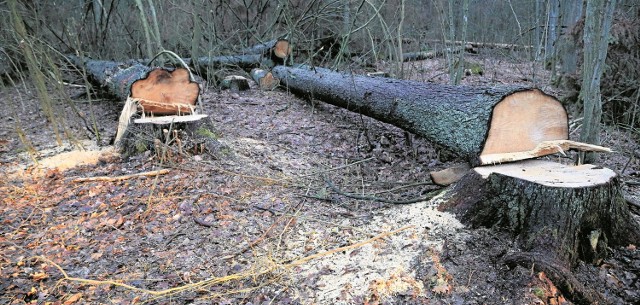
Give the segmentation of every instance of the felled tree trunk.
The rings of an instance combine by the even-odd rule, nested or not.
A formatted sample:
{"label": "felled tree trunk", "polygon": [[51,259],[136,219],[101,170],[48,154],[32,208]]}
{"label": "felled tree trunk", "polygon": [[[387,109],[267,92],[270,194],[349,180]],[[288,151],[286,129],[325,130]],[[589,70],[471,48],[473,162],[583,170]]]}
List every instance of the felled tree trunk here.
{"label": "felled tree trunk", "polygon": [[270,72],[262,69],[256,68],[251,70],[250,74],[253,80],[259,85],[260,89],[265,90],[272,90],[276,88],[279,84],[279,80],[273,76],[274,75]]}
{"label": "felled tree trunk", "polygon": [[190,58],[183,59],[202,75],[207,75],[207,69],[234,68],[239,68],[248,71],[255,68],[262,67],[270,68],[284,63],[291,53],[291,48],[287,39],[278,39],[266,43],[257,45],[243,50],[241,54],[221,56],[205,56],[194,59]]}
{"label": "felled tree trunk", "polygon": [[[415,61],[430,59],[446,55],[446,50],[437,50],[435,51],[428,51],[408,52],[402,54],[402,59],[404,62]],[[458,53],[464,50],[466,52],[477,54],[477,50],[472,46],[466,44],[464,48],[460,47],[454,47],[452,53]]]}
{"label": "felled tree trunk", "polygon": [[[422,136],[438,144],[463,157],[475,165],[517,160],[518,156],[510,153],[534,151],[542,142],[568,139],[568,123],[566,111],[556,99],[536,89],[508,86],[499,86],[488,88],[443,85],[401,80],[350,75],[319,68],[276,66],[272,71],[284,87],[295,93],[327,102],[377,119],[394,125]],[[537,153],[525,155],[522,159],[558,152],[538,148]],[[505,159],[503,154],[509,154]]]}
{"label": "felled tree trunk", "polygon": [[286,60],[290,55],[292,50],[290,44],[288,40],[283,38],[279,38],[260,44],[251,47],[244,50],[242,53],[247,54],[260,54],[265,57],[269,58],[276,64],[284,64]]}
{"label": "felled tree trunk", "polygon": [[128,63],[87,59],[83,60],[74,56],[68,56],[74,65],[84,67],[90,78],[99,84],[111,94],[123,101],[130,97],[137,101],[145,113],[157,115],[166,115],[192,113],[198,98],[200,90],[199,84],[190,80],[188,70],[179,68],[172,71],[162,68],[150,67],[134,62]]}

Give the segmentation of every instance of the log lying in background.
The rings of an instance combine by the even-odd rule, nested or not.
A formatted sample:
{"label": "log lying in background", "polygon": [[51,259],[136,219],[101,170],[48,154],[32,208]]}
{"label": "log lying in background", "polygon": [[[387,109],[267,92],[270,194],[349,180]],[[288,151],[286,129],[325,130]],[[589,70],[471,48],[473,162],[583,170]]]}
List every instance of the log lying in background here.
{"label": "log lying in background", "polygon": [[291,53],[292,49],[288,40],[284,38],[279,38],[260,44],[244,49],[242,53],[245,54],[259,54],[267,58],[271,59],[274,63],[279,65],[284,63]]}
{"label": "log lying in background", "polygon": [[191,66],[201,75],[207,75],[207,69],[238,68],[248,71],[254,68],[263,67],[270,68],[284,63],[291,53],[291,48],[287,39],[278,39],[266,43],[257,45],[253,47],[243,50],[243,54],[220,56],[205,56],[194,59],[185,57],[184,61]]}
{"label": "log lying in background", "polygon": [[[568,125],[567,114],[563,106],[554,98],[536,89],[507,86],[483,88],[443,85],[401,80],[350,75],[319,68],[276,66],[272,71],[284,87],[296,93],[321,100],[381,120],[417,134],[445,147],[476,165],[502,162],[499,155],[534,150],[541,142],[568,139]],[[539,151],[543,156],[547,151]],[[510,161],[515,160],[509,155]]]}
{"label": "log lying in background", "polygon": [[[447,53],[447,50],[438,50],[434,51],[430,51],[408,52],[402,54],[402,58],[404,62],[412,61],[416,61],[430,59],[443,56]],[[472,46],[466,44],[464,48],[460,47],[454,47],[451,52],[455,54],[460,52],[464,50],[466,52],[475,54],[478,51]]]}

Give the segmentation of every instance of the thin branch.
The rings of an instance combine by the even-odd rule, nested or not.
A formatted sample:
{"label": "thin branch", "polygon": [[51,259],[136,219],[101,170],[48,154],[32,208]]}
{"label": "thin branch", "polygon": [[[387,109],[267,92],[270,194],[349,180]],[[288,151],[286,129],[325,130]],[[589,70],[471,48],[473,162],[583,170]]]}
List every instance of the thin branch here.
{"label": "thin branch", "polygon": [[120,181],[143,176],[148,177],[161,175],[166,174],[171,171],[167,169],[160,170],[152,171],[140,173],[113,177],[105,176],[94,177],[78,178],[71,180],[75,183],[84,182],[107,181],[112,182],[116,181]]}
{"label": "thin branch", "polygon": [[354,199],[363,200],[393,204],[410,204],[429,200],[430,199],[440,192],[440,189],[430,192],[427,196],[423,197],[406,200],[399,201],[391,200],[383,198],[371,196],[364,196],[356,194],[343,192],[334,185],[329,179],[325,177],[325,182],[331,190],[340,195]]}

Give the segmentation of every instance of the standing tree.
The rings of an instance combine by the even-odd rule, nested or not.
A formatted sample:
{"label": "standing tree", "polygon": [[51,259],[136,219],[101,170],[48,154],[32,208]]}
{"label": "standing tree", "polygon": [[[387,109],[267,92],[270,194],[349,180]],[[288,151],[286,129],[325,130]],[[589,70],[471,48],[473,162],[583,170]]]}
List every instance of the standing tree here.
{"label": "standing tree", "polygon": [[[600,144],[599,127],[601,122],[602,108],[600,84],[608,48],[608,38],[611,26],[616,0],[588,0],[586,6],[585,25],[583,37],[584,47],[583,79],[580,96],[583,102],[583,126],[580,139],[583,142],[594,144]],[[595,158],[595,154],[580,154],[580,160],[591,164]]]}

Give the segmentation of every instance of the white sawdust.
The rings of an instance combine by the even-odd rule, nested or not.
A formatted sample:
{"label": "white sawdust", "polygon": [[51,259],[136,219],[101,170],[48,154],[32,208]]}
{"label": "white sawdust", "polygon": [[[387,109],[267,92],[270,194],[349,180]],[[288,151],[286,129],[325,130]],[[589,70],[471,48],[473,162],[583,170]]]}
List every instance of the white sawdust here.
{"label": "white sawdust", "polygon": [[[386,238],[382,241],[369,244],[354,250],[325,257],[302,267],[296,272],[300,282],[315,273],[322,272],[315,287],[307,287],[306,292],[302,291],[300,295],[307,298],[303,303],[316,304],[355,304],[354,297],[366,300],[374,294],[382,298],[396,294],[421,295],[429,285],[416,278],[415,270],[410,269],[416,259],[425,260],[430,256],[424,254],[427,248],[441,253],[445,237],[454,237],[463,226],[452,214],[437,211],[432,203],[424,202],[410,205],[400,205],[384,210],[373,218],[369,224],[358,229],[375,235],[409,225],[414,227]],[[343,227],[349,227],[349,219],[344,219],[340,222]],[[320,235],[310,227],[310,231],[303,235]],[[314,237],[308,236],[307,243]]]}

